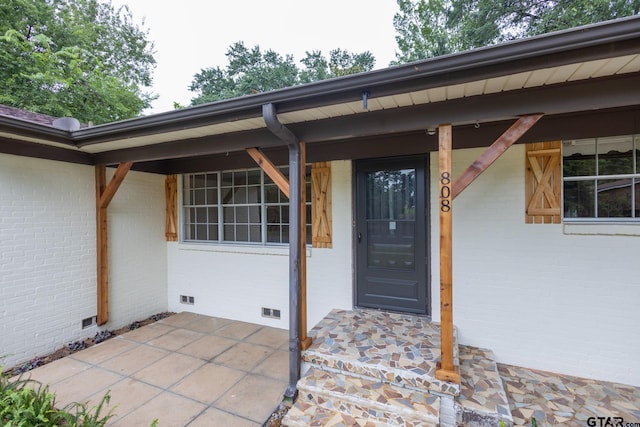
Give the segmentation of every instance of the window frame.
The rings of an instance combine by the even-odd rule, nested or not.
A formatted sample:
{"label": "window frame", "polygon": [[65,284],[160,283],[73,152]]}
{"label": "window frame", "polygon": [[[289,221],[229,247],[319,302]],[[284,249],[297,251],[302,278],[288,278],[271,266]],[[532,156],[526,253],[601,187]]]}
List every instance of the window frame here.
{"label": "window frame", "polygon": [[[261,168],[239,168],[234,169],[181,174],[180,218],[180,242],[187,244],[226,245],[238,245],[256,247],[287,247],[289,242],[282,242],[283,236],[282,230],[286,227],[288,230],[289,222],[283,222],[281,214],[279,223],[268,223],[268,209],[273,207],[286,208],[288,213],[289,202],[275,184]],[[248,233],[248,240],[230,240],[226,239],[225,226],[238,226],[237,213],[234,213],[234,222],[225,222],[224,208],[229,208],[248,207],[259,206],[260,218],[260,241],[251,241],[251,213],[247,219]],[[235,173],[240,172],[246,173],[257,170],[260,174],[260,184],[253,184],[245,183],[244,187],[259,186],[259,202],[250,202],[247,198],[247,203],[225,203],[222,199],[223,188],[231,188],[235,195]],[[190,193],[195,189],[209,189],[207,184],[202,188],[192,186],[191,176],[206,176],[208,182],[208,175],[216,175],[216,204],[209,204],[206,199],[204,204],[196,204],[194,193]],[[306,217],[307,245],[311,246],[312,215],[311,208],[311,164],[306,164],[306,187],[307,191],[306,206]],[[208,227],[213,225],[217,226],[217,239],[210,239],[208,230],[206,239],[187,238],[192,234],[188,228],[192,225],[204,225]],[[193,208],[203,208],[207,210],[207,223],[199,223],[196,218],[190,222],[191,213],[187,211]],[[269,241],[268,230],[269,225],[277,225],[281,227],[279,242]],[[266,186],[274,185],[278,192],[278,202],[267,202]],[[223,184],[222,179],[224,173],[231,173],[234,179],[230,186]],[[209,221],[208,214],[210,208],[217,209],[216,223]],[[276,166],[282,171],[288,170],[288,165]],[[197,229],[194,236],[198,236]]]}
{"label": "window frame", "polygon": [[[635,207],[638,202],[637,199],[640,195],[636,195],[636,186],[640,186],[640,155],[635,151],[640,151],[640,134],[621,135],[590,138],[582,138],[574,141],[587,140],[594,140],[595,144],[595,152],[594,156],[595,168],[595,175],[583,175],[566,177],[564,168],[565,164],[565,143],[570,141],[563,140],[561,146],[562,147],[561,156],[562,186],[562,223],[579,223],[583,224],[587,223],[608,224],[640,224],[640,214],[637,214]],[[631,179],[631,198],[630,202],[631,208],[631,216],[627,217],[602,217],[598,216],[598,181],[611,180],[622,180],[625,179]],[[599,141],[618,137],[627,137],[631,138],[631,155],[632,159],[633,173],[611,174],[600,174]],[[565,203],[566,205],[566,195],[565,186],[567,182],[592,182],[594,186],[593,193],[593,217],[574,217],[566,216]]]}

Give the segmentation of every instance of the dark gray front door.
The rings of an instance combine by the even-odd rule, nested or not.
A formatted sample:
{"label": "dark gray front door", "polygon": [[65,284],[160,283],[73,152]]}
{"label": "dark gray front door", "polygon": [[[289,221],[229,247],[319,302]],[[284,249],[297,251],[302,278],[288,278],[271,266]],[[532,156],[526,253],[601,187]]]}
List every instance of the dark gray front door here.
{"label": "dark gray front door", "polygon": [[426,183],[426,159],[422,158],[363,161],[356,164],[356,302],[356,306],[428,314],[427,286]]}

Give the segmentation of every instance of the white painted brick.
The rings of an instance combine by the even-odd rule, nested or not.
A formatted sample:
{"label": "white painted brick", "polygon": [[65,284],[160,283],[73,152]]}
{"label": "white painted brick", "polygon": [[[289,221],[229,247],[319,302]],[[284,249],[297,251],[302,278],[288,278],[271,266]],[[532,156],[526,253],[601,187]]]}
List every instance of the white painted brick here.
{"label": "white painted brick", "polygon": [[[66,343],[95,334],[96,328],[81,329],[81,320],[96,315],[95,183],[93,167],[0,154],[0,356],[7,356],[1,363],[8,367],[52,351]],[[164,240],[164,180],[162,176],[130,172],[109,207],[120,214],[110,217],[110,268],[111,316],[106,328],[114,329],[130,322],[167,309],[166,294],[166,244]]]}

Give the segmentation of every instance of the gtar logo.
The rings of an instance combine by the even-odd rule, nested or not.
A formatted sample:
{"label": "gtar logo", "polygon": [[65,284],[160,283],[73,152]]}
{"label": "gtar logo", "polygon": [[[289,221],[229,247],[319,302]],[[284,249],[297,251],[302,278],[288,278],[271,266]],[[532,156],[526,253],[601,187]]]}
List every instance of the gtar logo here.
{"label": "gtar logo", "polygon": [[624,421],[622,417],[588,417],[587,422],[588,426],[593,427],[624,427],[623,423]]}

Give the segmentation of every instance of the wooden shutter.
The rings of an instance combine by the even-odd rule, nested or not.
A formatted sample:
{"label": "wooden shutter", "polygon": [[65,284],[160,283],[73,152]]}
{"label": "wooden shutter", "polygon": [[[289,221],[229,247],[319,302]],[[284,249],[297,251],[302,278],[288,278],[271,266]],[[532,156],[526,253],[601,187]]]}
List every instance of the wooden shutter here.
{"label": "wooden shutter", "polygon": [[177,175],[167,175],[165,182],[166,208],[166,222],[165,233],[167,241],[178,241],[177,224]]}
{"label": "wooden shutter", "polygon": [[319,162],[312,164],[311,174],[312,198],[312,246],[319,248],[332,248],[331,187],[331,171],[330,162]]}
{"label": "wooden shutter", "polygon": [[526,214],[525,222],[529,224],[556,223],[561,223],[561,189],[562,181],[561,158],[561,141],[527,144],[525,150],[526,154],[525,191]]}

